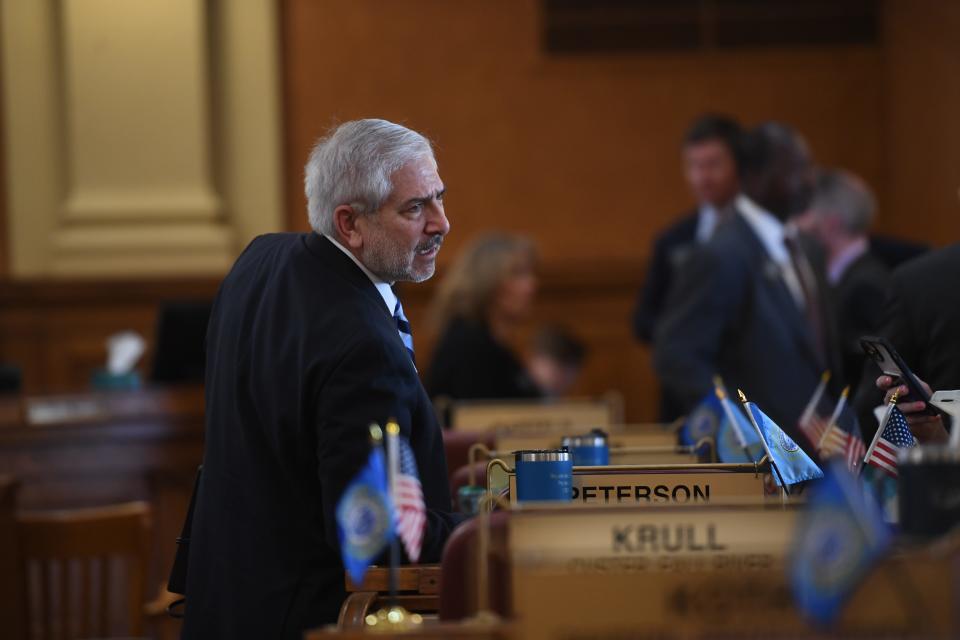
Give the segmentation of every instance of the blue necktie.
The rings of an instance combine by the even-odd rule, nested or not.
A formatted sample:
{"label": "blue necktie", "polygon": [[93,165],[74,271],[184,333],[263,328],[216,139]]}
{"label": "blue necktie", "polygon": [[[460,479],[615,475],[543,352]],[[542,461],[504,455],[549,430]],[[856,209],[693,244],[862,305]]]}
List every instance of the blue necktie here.
{"label": "blue necktie", "polygon": [[402,306],[398,298],[395,308],[394,317],[396,321],[399,334],[404,345],[409,353],[411,358],[415,363],[414,346],[413,339],[409,322],[404,314]]}

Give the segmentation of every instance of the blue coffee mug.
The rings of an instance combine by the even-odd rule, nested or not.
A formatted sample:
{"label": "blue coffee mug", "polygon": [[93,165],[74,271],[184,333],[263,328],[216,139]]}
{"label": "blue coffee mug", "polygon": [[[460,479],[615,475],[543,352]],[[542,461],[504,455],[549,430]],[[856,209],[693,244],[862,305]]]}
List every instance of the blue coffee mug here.
{"label": "blue coffee mug", "polygon": [[572,457],[567,449],[562,448],[557,450],[525,450],[515,452],[515,461],[517,501],[570,501],[572,497]]}
{"label": "blue coffee mug", "polygon": [[561,444],[571,450],[573,466],[602,466],[609,465],[609,448],[606,434],[599,430],[595,430],[586,435],[574,436],[565,436]]}

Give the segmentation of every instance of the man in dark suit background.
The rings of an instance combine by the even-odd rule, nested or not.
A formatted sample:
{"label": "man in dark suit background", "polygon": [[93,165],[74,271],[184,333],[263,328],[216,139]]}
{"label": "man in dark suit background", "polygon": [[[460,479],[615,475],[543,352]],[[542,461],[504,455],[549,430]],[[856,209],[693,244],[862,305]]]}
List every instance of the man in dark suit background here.
{"label": "man in dark suit background", "polygon": [[312,234],[270,234],[255,239],[241,255],[222,284],[213,308],[208,334],[206,378],[206,449],[190,540],[184,638],[300,638],[305,629],[335,621],[346,592],[334,511],[345,487],[366,460],[370,450],[368,425],[396,418],[413,451],[421,478],[428,519],[420,561],[438,562],[445,539],[458,520],[452,513],[441,432],[414,365],[410,329],[390,285],[397,281],[422,281],[433,275],[436,255],[449,228],[443,205],[444,189],[429,141],[416,132],[380,119],[346,122],[317,143],[307,164],[305,182]]}
{"label": "man in dark suit background", "polygon": [[797,227],[815,237],[825,250],[827,263],[827,281],[832,293],[845,380],[855,391],[858,387],[866,359],[859,343],[861,336],[876,334],[888,289],[889,270],[871,251],[868,233],[875,215],[876,206],[874,197],[869,188],[861,179],[849,173],[837,170],[828,170],[818,173],[811,208],[795,220]]}
{"label": "man in dark suit background", "polygon": [[[717,226],[730,216],[731,205],[739,190],[736,166],[737,146],[741,130],[737,122],[726,116],[709,114],[700,117],[692,124],[683,139],[683,158],[684,174],[692,194],[698,203],[696,208],[687,212],[677,221],[662,231],[654,242],[645,280],[639,293],[633,319],[633,327],[636,338],[645,343],[651,342],[676,272],[694,247],[709,240]],[[666,390],[662,390],[660,412],[661,421],[670,422],[682,413],[681,405]]]}
{"label": "man in dark suit background", "polygon": [[[960,388],[960,288],[960,243],[955,243],[906,263],[895,271],[890,278],[890,291],[883,307],[878,334],[890,342],[913,372],[934,390],[951,390]],[[887,376],[877,377],[880,368],[867,366],[855,403],[867,438],[872,436],[878,425],[872,417],[872,408],[886,401],[893,381]],[[925,407],[922,401],[913,396],[907,397],[908,389],[903,385],[898,388],[901,397],[906,399],[897,405],[907,416],[914,434],[921,441],[936,441],[945,438],[944,426],[940,419],[920,413]]]}
{"label": "man in dark suit background", "polygon": [[736,215],[718,229],[710,241],[694,250],[679,273],[654,337],[654,364],[663,385],[678,397],[688,412],[713,388],[712,376],[721,375],[730,389],[741,388],[798,442],[796,423],[826,368],[836,369],[835,332],[825,306],[822,260],[809,240],[796,234],[786,221],[807,209],[814,176],[809,153],[801,138],[786,125],[767,122],[744,136],[739,168],[743,194],[735,200]]}

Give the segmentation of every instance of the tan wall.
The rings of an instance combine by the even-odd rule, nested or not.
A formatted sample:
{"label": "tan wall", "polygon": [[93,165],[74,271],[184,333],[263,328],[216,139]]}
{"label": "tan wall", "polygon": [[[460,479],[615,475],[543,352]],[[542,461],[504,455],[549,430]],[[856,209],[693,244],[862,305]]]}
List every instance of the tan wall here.
{"label": "tan wall", "polygon": [[960,3],[953,0],[887,0],[886,9],[883,90],[884,120],[880,132],[886,148],[886,161],[883,179],[886,185],[886,214],[883,219],[883,228],[893,233],[942,245],[960,240],[960,116]]}
{"label": "tan wall", "polygon": [[[474,233],[495,228],[525,232],[536,238],[544,259],[545,285],[536,320],[565,320],[586,338],[593,354],[578,391],[590,393],[616,387],[625,392],[629,420],[651,419],[655,414],[656,387],[646,349],[633,343],[627,319],[654,233],[690,204],[680,175],[678,142],[690,120],[705,109],[728,112],[748,123],[774,118],[794,124],[808,137],[818,162],[859,172],[875,187],[880,201],[879,230],[941,245],[959,239],[956,189],[960,182],[960,37],[960,3],[943,0],[890,0],[885,4],[882,46],[664,55],[550,57],[539,50],[538,0],[408,0],[399,4],[368,0],[287,0],[282,11],[288,210],[290,228],[306,229],[300,170],[313,140],[332,124],[351,118],[377,116],[404,122],[436,140],[453,231],[441,257],[441,270]],[[432,285],[407,288],[408,312],[417,332],[418,356],[429,356],[431,337],[424,329],[423,313]]]}
{"label": "tan wall", "polygon": [[808,135],[820,161],[847,166],[877,185],[883,172],[882,117],[882,55],[878,50],[861,48],[768,52],[556,58],[539,51],[538,0],[410,0],[400,3],[346,0],[288,0],[284,20],[288,181],[292,226],[305,229],[299,172],[312,140],[334,122],[363,116],[379,116],[401,121],[426,132],[438,143],[441,173],[449,188],[448,210],[453,228],[449,246],[454,250],[479,230],[499,227],[534,234],[547,261],[642,260],[652,234],[690,204],[680,176],[678,142],[691,118],[707,109],[726,111],[750,123],[773,117],[793,123]]}
{"label": "tan wall", "polygon": [[[680,176],[677,143],[688,121],[705,108],[730,112],[749,123],[772,117],[795,123],[808,137],[820,162],[860,171],[880,193],[880,229],[940,245],[960,239],[956,190],[960,180],[960,3],[952,0],[887,0],[882,47],[728,53],[554,58],[539,51],[538,0],[404,0],[286,0],[279,2],[287,226],[305,229],[300,170],[312,140],[334,122],[361,116],[384,116],[426,131],[437,143],[454,231],[441,257],[441,270],[471,236],[482,229],[501,228],[529,233],[538,240],[544,259],[544,285],[536,320],[565,320],[587,339],[593,354],[579,392],[618,388],[626,393],[628,419],[652,418],[656,391],[646,349],[632,343],[628,315],[653,233],[689,204]],[[6,293],[0,358],[19,360],[33,353],[70,353],[71,371],[49,368],[50,358],[38,355],[25,378],[36,392],[86,380],[90,366],[102,359],[101,342],[124,314],[103,318],[103,296],[85,298],[70,287],[35,281],[47,298],[39,310],[20,294]],[[223,87],[241,87],[242,68],[263,75],[260,62],[242,57],[252,44],[225,42],[238,66],[223,77],[217,104],[249,105],[257,101]],[[432,341],[422,316],[435,282],[405,292],[421,358],[428,358]],[[84,316],[82,335],[38,328],[24,313],[46,317],[66,291],[62,303]],[[252,221],[256,218],[256,197],[265,181],[224,180],[229,209],[245,206]],[[243,146],[218,150],[229,163],[247,163],[262,155]],[[152,301],[125,323],[149,332]],[[10,232],[2,254],[9,259],[0,272],[18,276],[9,263],[16,234]],[[4,184],[5,224],[11,225],[11,182]],[[216,2],[211,16],[227,24],[229,3]],[[3,157],[8,175],[25,156]],[[15,291],[33,291],[34,284],[21,283]],[[4,8],[35,6],[0,1]],[[0,132],[9,147],[10,129]]]}

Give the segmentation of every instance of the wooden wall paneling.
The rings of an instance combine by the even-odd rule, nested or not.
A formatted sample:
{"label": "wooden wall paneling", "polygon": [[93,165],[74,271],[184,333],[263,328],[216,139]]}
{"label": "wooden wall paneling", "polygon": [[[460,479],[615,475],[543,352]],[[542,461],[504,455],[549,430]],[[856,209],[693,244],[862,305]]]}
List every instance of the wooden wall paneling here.
{"label": "wooden wall paneling", "polygon": [[936,0],[892,0],[885,3],[883,99],[884,111],[883,131],[887,147],[883,178],[886,197],[880,212],[882,227],[892,233],[938,246],[960,241],[960,89],[960,2]]}
{"label": "wooden wall paneling", "polygon": [[[820,162],[851,168],[877,186],[883,165],[881,55],[879,47],[810,47],[674,54],[555,56],[541,50],[539,0],[466,0],[454,3],[416,0],[385,5],[373,0],[287,0],[283,3],[285,108],[289,227],[306,229],[301,167],[315,138],[336,122],[359,117],[385,117],[424,131],[436,141],[442,177],[448,186],[447,209],[453,228],[439,262],[445,265],[470,238],[483,230],[504,229],[530,234],[537,240],[545,263],[643,260],[654,234],[691,205],[681,176],[679,144],[688,122],[704,110],[726,111],[750,123],[773,118],[793,123],[806,135]],[[408,33],[426,30],[428,45],[410,46]],[[360,49],[341,45],[364,40]]]}
{"label": "wooden wall paneling", "polygon": [[[0,399],[0,405],[21,404],[25,410],[18,424],[6,424],[0,427],[0,468],[20,481],[18,508],[26,510],[63,509],[113,504],[136,500],[149,500],[153,506],[154,522],[151,543],[151,563],[148,578],[148,597],[153,598],[159,585],[167,578],[192,486],[192,478],[203,454],[204,408],[203,390],[199,387],[154,390]],[[76,407],[78,403],[95,404],[100,413],[92,420],[80,414],[55,420],[52,424],[31,424],[29,407]]]}
{"label": "wooden wall paneling", "polygon": [[[627,421],[635,422],[654,421],[657,415],[658,385],[651,368],[649,349],[636,343],[632,335],[631,316],[644,270],[639,264],[608,262],[574,266],[543,265],[540,276],[540,286],[533,315],[515,337],[514,346],[522,354],[534,330],[545,324],[562,324],[584,341],[589,353],[581,378],[571,393],[582,395],[599,395],[610,390],[618,391],[624,396]],[[401,285],[400,294],[413,328],[418,358],[424,374],[437,336],[428,319],[430,301],[443,274],[442,268],[434,278],[424,283]]]}
{"label": "wooden wall paneling", "polygon": [[109,336],[120,331],[133,330],[144,336],[148,344],[148,350],[138,368],[146,380],[152,361],[157,313],[163,302],[182,300],[211,300],[219,283],[216,279],[192,280],[159,280],[79,283],[53,280],[9,282],[0,285],[0,361],[20,366],[23,371],[23,389],[25,393],[59,392],[89,388],[92,372],[105,366],[107,354],[106,341]]}

